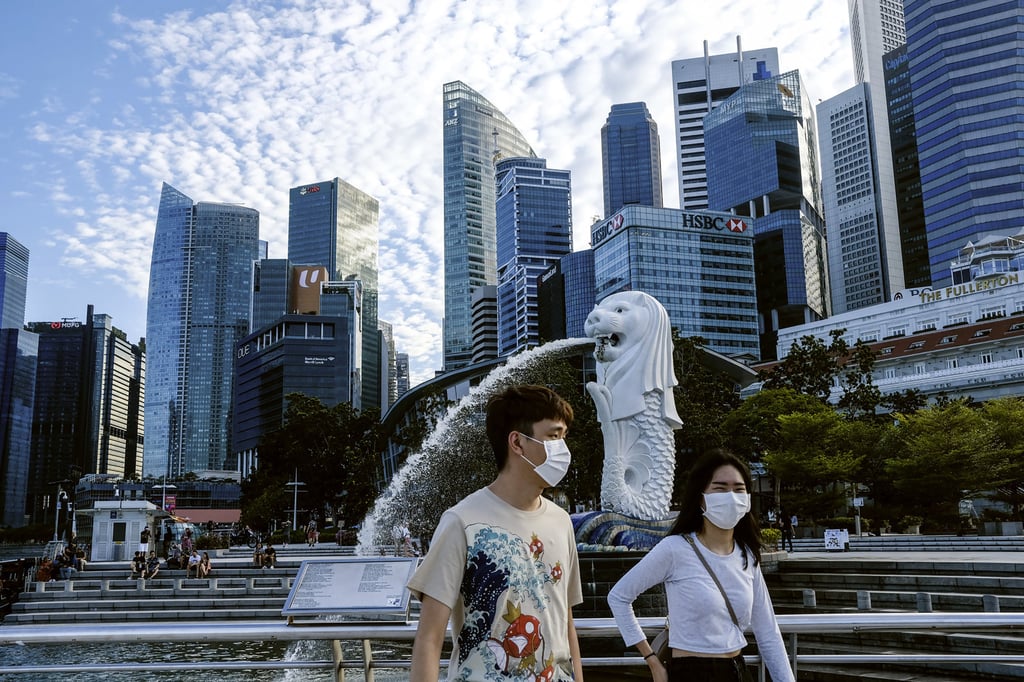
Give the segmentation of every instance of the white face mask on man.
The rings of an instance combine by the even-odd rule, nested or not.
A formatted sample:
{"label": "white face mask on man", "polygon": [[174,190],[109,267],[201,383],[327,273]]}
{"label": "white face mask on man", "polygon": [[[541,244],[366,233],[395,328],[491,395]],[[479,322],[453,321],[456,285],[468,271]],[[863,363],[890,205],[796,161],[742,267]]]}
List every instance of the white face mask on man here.
{"label": "white face mask on man", "polygon": [[546,459],[541,465],[535,465],[528,459],[520,454],[523,459],[533,466],[535,472],[551,487],[557,486],[566,474],[571,462],[571,455],[564,439],[542,441],[520,432],[523,437],[543,445],[546,452]]}
{"label": "white face mask on man", "polygon": [[703,495],[705,509],[703,515],[713,524],[719,528],[726,530],[733,529],[750,509],[751,505],[751,497],[748,493],[730,492],[721,492],[717,493],[707,493]]}

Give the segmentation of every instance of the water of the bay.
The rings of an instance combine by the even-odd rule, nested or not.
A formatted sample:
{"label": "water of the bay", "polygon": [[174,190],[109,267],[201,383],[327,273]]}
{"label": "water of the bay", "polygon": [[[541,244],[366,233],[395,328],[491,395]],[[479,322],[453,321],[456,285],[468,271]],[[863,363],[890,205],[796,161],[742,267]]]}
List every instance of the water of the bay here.
{"label": "water of the bay", "polygon": [[[235,643],[180,642],[140,643],[72,643],[56,641],[52,644],[0,646],[0,667],[14,667],[48,665],[81,665],[131,662],[150,663],[170,663],[232,661],[330,661],[332,657],[329,641],[299,641],[295,642],[255,641]],[[313,682],[333,680],[331,666],[320,669],[278,670],[270,671],[248,670],[202,672],[203,677],[223,682]],[[56,673],[48,677],[63,682],[94,682],[105,679],[126,680],[166,680],[194,677],[195,673],[178,671],[160,672],[141,672],[136,670],[119,673]],[[0,561],[40,556],[45,545],[9,545],[0,545]],[[375,658],[404,658],[408,656],[409,643],[395,644],[375,642],[373,648]],[[395,682],[408,678],[408,672],[403,670],[376,670],[374,679],[384,682]],[[362,658],[361,643],[347,642],[342,645],[346,660],[356,661]],[[34,682],[41,677],[37,674],[0,674],[0,682]],[[359,671],[346,671],[346,680],[360,682],[364,678]]]}

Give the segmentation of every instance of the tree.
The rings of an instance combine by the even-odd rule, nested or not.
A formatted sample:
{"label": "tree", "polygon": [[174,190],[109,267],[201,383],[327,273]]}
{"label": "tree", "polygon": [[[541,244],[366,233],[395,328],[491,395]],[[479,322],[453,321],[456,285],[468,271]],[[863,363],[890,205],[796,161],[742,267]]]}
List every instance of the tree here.
{"label": "tree", "polygon": [[818,517],[834,515],[845,495],[845,486],[841,483],[853,480],[859,459],[851,450],[844,439],[844,420],[831,409],[818,409],[779,415],[778,445],[764,455],[764,461],[770,471],[776,478],[776,493],[779,497],[780,506],[801,509],[803,513]]}
{"label": "tree", "polygon": [[722,372],[711,369],[705,361],[703,349],[707,342],[702,337],[681,337],[673,328],[673,363],[679,384],[674,390],[674,398],[683,426],[675,432],[676,450],[676,463],[674,500],[679,501],[689,471],[696,459],[708,450],[724,446],[729,437],[723,426],[725,418],[741,404],[735,380]]}
{"label": "tree", "polygon": [[765,389],[745,400],[738,408],[727,415],[722,423],[722,430],[727,436],[726,443],[729,448],[740,456],[749,459],[757,459],[763,454],[778,449],[781,445],[779,417],[787,414],[810,412],[831,412],[831,408],[823,404],[820,400],[791,388]]}
{"label": "tree", "polygon": [[936,405],[913,414],[899,416],[894,448],[886,464],[886,470],[906,507],[922,511],[927,518],[938,524],[956,525],[957,504],[963,495],[979,492],[990,485],[991,473],[986,467],[1001,447],[996,431],[979,410],[971,409],[966,401],[954,401],[944,405]]}
{"label": "tree", "polygon": [[1009,504],[1015,519],[1021,518],[1021,508],[1024,501],[1024,434],[1024,400],[1017,397],[1005,397],[988,401],[983,405],[981,413],[983,417],[991,426],[1000,448],[987,459],[987,468],[991,473],[992,488],[996,489],[995,498]]}
{"label": "tree", "polygon": [[764,388],[769,389],[789,388],[801,393],[813,396],[824,402],[828,401],[832,391],[834,379],[839,371],[841,359],[845,358],[849,348],[843,337],[846,329],[835,329],[830,332],[831,341],[828,345],[816,336],[806,335],[793,343],[787,356],[764,375]]}
{"label": "tree", "polygon": [[299,503],[307,512],[302,517],[334,512],[337,517],[349,520],[362,518],[376,496],[379,477],[377,466],[380,440],[377,410],[360,412],[345,402],[328,408],[319,399],[298,393],[288,394],[283,427],[265,435],[260,442],[260,468],[242,484],[243,522],[265,529],[272,519],[286,518],[294,496],[286,487],[297,478],[305,485],[299,494]]}
{"label": "tree", "polygon": [[858,340],[846,360],[841,360],[840,379],[842,394],[838,402],[839,407],[848,411],[851,416],[873,417],[882,401],[881,391],[874,385],[872,375],[875,363],[875,351],[865,342]]}

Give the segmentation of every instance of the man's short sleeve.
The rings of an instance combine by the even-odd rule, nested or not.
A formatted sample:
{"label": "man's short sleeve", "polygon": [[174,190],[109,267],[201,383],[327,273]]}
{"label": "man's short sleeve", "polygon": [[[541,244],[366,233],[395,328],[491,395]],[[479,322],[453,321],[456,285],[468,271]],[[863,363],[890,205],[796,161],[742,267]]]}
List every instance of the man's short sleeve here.
{"label": "man's short sleeve", "polygon": [[412,595],[422,601],[423,594],[429,596],[454,609],[460,594],[460,589],[466,565],[467,545],[464,525],[461,519],[450,510],[442,515],[431,542],[431,547],[407,585]]}

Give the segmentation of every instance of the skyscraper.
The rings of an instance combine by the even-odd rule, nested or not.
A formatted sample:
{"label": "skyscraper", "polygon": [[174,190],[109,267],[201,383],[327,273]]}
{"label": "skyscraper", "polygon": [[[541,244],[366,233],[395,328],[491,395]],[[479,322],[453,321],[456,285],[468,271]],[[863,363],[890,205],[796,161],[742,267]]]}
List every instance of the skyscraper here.
{"label": "skyscraper", "polygon": [[906,44],[886,54],[885,63],[885,90],[888,108],[890,140],[905,286],[909,288],[929,287],[931,283],[926,226],[921,191],[921,180],[916,131]]}
{"label": "skyscraper", "polygon": [[0,232],[0,328],[9,328],[20,329],[24,323],[26,301],[29,258],[29,250],[6,232]]}
{"label": "skyscraper", "polygon": [[6,232],[0,232],[0,524],[20,527],[26,523],[27,492],[29,487],[30,446],[37,348],[37,336],[23,330],[26,300],[29,250]]}
{"label": "skyscraper", "polygon": [[497,295],[498,309],[498,355],[506,356],[539,344],[537,309],[537,277],[571,250],[572,233],[571,196],[571,179],[569,170],[548,169],[545,159],[519,157],[502,159],[495,164],[498,279]]}
{"label": "skyscraper", "polygon": [[450,371],[469,364],[472,359],[471,303],[473,291],[480,286],[497,283],[494,157],[535,157],[533,150],[509,119],[484,97],[462,82],[454,81],[443,85],[443,135],[445,300],[443,370]]}
{"label": "skyscraper", "polygon": [[339,178],[300,186],[290,189],[289,217],[288,258],[293,265],[324,265],[332,282],[355,277],[362,283],[362,390],[362,409],[382,408],[380,384],[381,353],[378,330],[378,287],[379,201]]}
{"label": "skyscraper", "polygon": [[680,208],[688,210],[708,209],[708,187],[703,120],[710,111],[733,94],[742,84],[771,77],[779,72],[778,54],[776,48],[760,49],[744,53],[737,37],[737,52],[711,56],[708,51],[708,43],[704,40],[704,56],[673,61],[671,66],[673,79],[673,92],[677,118],[675,131]]}
{"label": "skyscraper", "polygon": [[[877,207],[872,221],[877,224],[880,274],[884,293],[879,302],[889,300],[892,294],[906,287],[906,281],[900,225],[900,215],[897,204],[887,103],[884,64],[885,55],[906,42],[902,0],[848,0],[851,40],[855,76],[857,84],[863,84],[868,93],[864,98],[869,123],[866,131],[873,159],[871,177],[875,188],[873,200]],[[836,308],[835,313],[858,307],[867,299],[859,298],[843,309]],[[819,118],[819,132],[824,139],[826,133]],[[843,298],[833,291],[834,300]],[[867,216],[861,208],[862,219]],[[831,216],[826,215],[827,222],[831,222]],[[830,245],[833,243],[830,226]],[[833,272],[833,283],[837,275]]]}
{"label": "skyscraper", "polygon": [[678,209],[625,206],[612,217],[591,226],[595,299],[599,302],[611,294],[627,291],[643,291],[655,297],[665,308],[673,327],[684,336],[701,336],[710,348],[724,354],[758,358],[758,325],[753,243],[750,222],[725,213],[707,211],[691,212]]}
{"label": "skyscraper", "polygon": [[409,364],[409,357],[407,353],[396,353],[396,362],[397,394],[399,397],[410,389]]}
{"label": "skyscraper", "polygon": [[38,337],[38,367],[36,374],[32,438],[32,465],[31,484],[34,518],[37,523],[53,508],[45,502],[55,493],[52,482],[67,479],[74,482],[83,474],[113,474],[129,478],[138,473],[139,447],[144,440],[143,408],[146,355],[140,345],[128,342],[123,332],[114,327],[110,315],[94,314],[90,304],[84,322],[73,319],[30,323],[29,327]]}
{"label": "skyscraper", "polygon": [[542,342],[566,338],[579,338],[585,336],[585,320],[595,307],[595,291],[594,254],[593,248],[566,254],[538,278],[538,326]]}
{"label": "skyscraper", "polygon": [[1020,2],[977,0],[967,3],[939,2],[935,0],[905,0],[904,7],[910,75],[933,287],[951,283],[950,265],[965,241],[982,234],[1008,236],[1018,233],[1024,225],[1021,199],[1024,188],[1024,165],[1019,141],[1024,133],[1024,78],[1024,37],[1021,30],[1024,8]]}
{"label": "skyscraper", "polygon": [[26,524],[30,484],[31,448],[38,349],[38,336],[23,329],[0,329],[0,523],[7,526],[20,527]]}
{"label": "skyscraper", "polygon": [[145,416],[147,435],[144,451],[144,474],[180,476],[187,472],[234,470],[235,462],[228,455],[235,344],[248,333],[252,268],[258,256],[259,212],[239,205],[202,202],[197,203],[165,182],[161,195],[151,262],[146,335],[148,358]]}
{"label": "skyscraper", "polygon": [[818,147],[815,120],[810,101],[797,70],[747,84],[704,119],[708,175],[708,195],[711,208],[754,218],[754,253],[762,360],[775,358],[777,330],[814,321],[829,315],[828,280],[820,179],[817,159]]}
{"label": "skyscraper", "polygon": [[827,236],[832,312],[836,314],[885,302],[890,299],[891,291],[883,263],[881,195],[875,172],[876,148],[872,143],[871,122],[871,94],[865,84],[861,83],[819,104],[816,109],[820,141],[824,212]]}
{"label": "skyscraper", "polygon": [[643,102],[613,104],[601,132],[604,199],[604,214],[606,218],[624,205],[663,206],[660,148],[660,139],[657,125]]}

